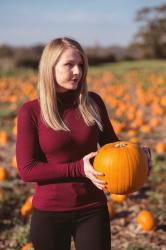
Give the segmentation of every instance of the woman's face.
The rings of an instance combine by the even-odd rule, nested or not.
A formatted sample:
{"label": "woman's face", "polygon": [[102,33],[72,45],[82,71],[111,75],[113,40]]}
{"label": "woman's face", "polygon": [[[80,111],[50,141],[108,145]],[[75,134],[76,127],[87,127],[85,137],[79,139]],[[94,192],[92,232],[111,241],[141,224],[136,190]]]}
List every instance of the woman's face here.
{"label": "woman's face", "polygon": [[69,90],[73,90],[77,89],[78,85],[83,73],[83,61],[81,56],[78,51],[77,51],[73,48],[68,48],[63,52],[55,66],[55,72],[56,86],[57,92],[65,92]]}

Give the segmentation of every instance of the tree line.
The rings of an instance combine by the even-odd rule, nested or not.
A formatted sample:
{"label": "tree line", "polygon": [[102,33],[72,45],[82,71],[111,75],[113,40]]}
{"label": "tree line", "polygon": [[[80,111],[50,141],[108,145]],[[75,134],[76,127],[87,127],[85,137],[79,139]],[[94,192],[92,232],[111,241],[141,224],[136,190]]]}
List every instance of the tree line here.
{"label": "tree line", "polygon": [[[143,8],[137,11],[135,18],[135,21],[141,23],[140,27],[134,36],[133,40],[129,46],[124,48],[119,46],[110,47],[104,48],[99,45],[97,45],[92,48],[84,48],[88,56],[90,66],[91,65],[96,65],[109,62],[115,62],[121,60],[135,60],[147,58],[155,58],[166,59],[166,3],[156,7]],[[4,63],[5,61],[12,64],[15,67],[26,67],[37,68],[40,57],[42,52],[45,45],[44,44],[40,44],[35,46],[18,48],[7,45],[0,45],[0,68]]]}

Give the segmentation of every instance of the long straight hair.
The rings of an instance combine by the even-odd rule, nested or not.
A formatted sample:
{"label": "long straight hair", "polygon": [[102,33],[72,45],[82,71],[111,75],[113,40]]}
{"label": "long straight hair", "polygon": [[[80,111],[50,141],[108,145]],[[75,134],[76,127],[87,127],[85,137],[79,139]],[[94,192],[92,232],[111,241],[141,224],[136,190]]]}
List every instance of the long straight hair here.
{"label": "long straight hair", "polygon": [[58,38],[51,41],[46,45],[44,49],[40,60],[39,67],[38,79],[37,90],[37,96],[40,104],[41,112],[41,117],[46,126],[51,128],[56,131],[58,130],[71,131],[66,125],[62,119],[58,111],[57,101],[56,78],[54,71],[54,68],[63,52],[69,48],[73,48],[79,53],[82,58],[83,64],[83,71],[81,79],[80,79],[77,98],[78,108],[85,122],[89,126],[94,125],[96,122],[101,131],[103,128],[99,112],[98,106],[88,94],[87,84],[87,80],[88,62],[87,56],[80,44],[76,41],[72,39],[67,37]]}

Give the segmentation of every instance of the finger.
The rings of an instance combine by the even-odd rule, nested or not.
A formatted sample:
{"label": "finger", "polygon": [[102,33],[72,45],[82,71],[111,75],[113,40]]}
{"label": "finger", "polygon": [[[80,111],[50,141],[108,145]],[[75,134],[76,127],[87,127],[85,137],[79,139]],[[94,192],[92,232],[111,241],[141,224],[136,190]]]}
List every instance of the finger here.
{"label": "finger", "polygon": [[151,151],[149,147],[145,146],[142,147],[145,152],[147,152],[151,157]]}
{"label": "finger", "polygon": [[101,189],[102,189],[106,186],[104,185],[100,185],[95,183],[95,185]]}
{"label": "finger", "polygon": [[85,157],[88,159],[89,159],[97,155],[98,152],[96,151],[97,152],[92,152]]}
{"label": "finger", "polygon": [[151,151],[149,147],[146,147],[147,152],[150,154],[151,157]]}
{"label": "finger", "polygon": [[143,149],[145,153],[149,160],[150,158],[151,160],[151,155],[150,151],[146,148],[143,148]]}
{"label": "finger", "polygon": [[148,151],[150,155],[150,158],[152,156],[150,148],[148,148]]}
{"label": "finger", "polygon": [[92,182],[95,186],[101,190],[103,190],[105,186],[103,185],[96,184],[95,182]]}
{"label": "finger", "polygon": [[148,148],[148,146],[144,145],[142,145],[142,148]]}
{"label": "finger", "polygon": [[148,147],[146,146],[142,146],[142,149],[146,152],[148,152]]}
{"label": "finger", "polygon": [[105,174],[101,172],[96,171],[90,164],[89,167],[89,172],[94,175],[99,176],[104,176]]}
{"label": "finger", "polygon": [[98,189],[103,190],[104,187],[96,186]]}
{"label": "finger", "polygon": [[90,175],[89,175],[91,180],[96,183],[99,184],[106,184],[106,181],[105,180],[101,180],[96,178],[95,177],[94,175],[90,173]]}
{"label": "finger", "polygon": [[99,172],[93,169],[91,169],[90,172],[92,175],[97,176],[105,176],[105,174],[101,172]]}

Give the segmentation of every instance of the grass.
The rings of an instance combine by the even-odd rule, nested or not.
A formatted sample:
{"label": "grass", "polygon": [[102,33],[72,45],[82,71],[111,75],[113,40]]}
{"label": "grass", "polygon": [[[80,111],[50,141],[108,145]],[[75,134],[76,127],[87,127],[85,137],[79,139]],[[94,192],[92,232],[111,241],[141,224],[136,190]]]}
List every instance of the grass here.
{"label": "grass", "polygon": [[38,73],[36,72],[38,71],[30,68],[13,68],[13,69],[6,71],[0,71],[0,77],[12,77],[25,78],[25,77],[30,75]]}
{"label": "grass", "polygon": [[91,66],[89,70],[90,73],[101,72],[101,73],[106,70],[109,70],[115,72],[113,73],[117,73],[124,72],[130,70],[137,70],[150,71],[154,71],[152,72],[158,71],[162,72],[166,70],[166,60],[142,60],[138,61],[124,61],[115,63],[111,63],[103,64],[99,66]]}

